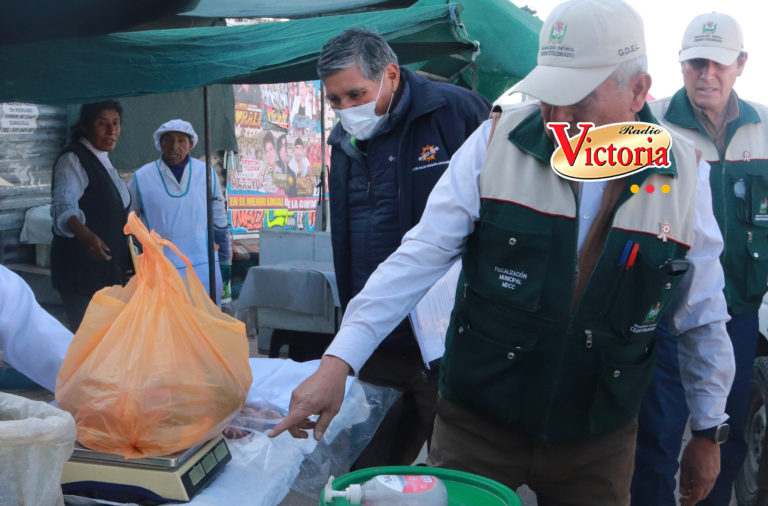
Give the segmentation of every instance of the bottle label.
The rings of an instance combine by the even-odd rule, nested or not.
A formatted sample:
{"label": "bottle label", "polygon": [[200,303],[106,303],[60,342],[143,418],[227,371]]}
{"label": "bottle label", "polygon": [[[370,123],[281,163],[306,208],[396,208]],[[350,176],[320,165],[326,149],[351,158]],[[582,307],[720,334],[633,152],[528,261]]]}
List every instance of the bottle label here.
{"label": "bottle label", "polygon": [[429,490],[435,486],[436,478],[429,476],[408,476],[386,475],[381,475],[376,478],[380,483],[389,488],[398,492],[407,493],[419,493]]}

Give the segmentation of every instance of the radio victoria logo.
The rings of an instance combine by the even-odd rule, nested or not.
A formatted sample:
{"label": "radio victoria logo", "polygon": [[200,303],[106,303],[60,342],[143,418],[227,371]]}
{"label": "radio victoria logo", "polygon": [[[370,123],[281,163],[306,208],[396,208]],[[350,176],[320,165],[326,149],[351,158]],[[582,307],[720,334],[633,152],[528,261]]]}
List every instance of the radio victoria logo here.
{"label": "radio victoria logo", "polygon": [[570,125],[566,123],[551,122],[546,125],[554,133],[559,145],[551,157],[551,165],[554,171],[563,178],[578,181],[598,181],[615,179],[631,175],[651,167],[666,168],[670,166],[669,155],[672,142],[670,134],[664,127],[650,123],[638,122],[618,123],[595,127],[593,123],[578,123],[579,134],[569,138],[567,132]]}

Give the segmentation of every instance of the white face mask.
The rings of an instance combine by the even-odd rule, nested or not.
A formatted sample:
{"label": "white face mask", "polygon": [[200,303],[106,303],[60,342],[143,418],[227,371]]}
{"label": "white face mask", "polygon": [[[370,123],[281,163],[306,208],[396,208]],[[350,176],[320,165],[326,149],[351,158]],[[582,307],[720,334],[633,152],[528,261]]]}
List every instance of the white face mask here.
{"label": "white face mask", "polygon": [[358,140],[366,140],[370,138],[380,123],[388,118],[394,95],[393,93],[386,113],[381,116],[377,116],[375,112],[376,104],[382,90],[384,77],[382,77],[379,91],[375,100],[369,103],[359,106],[341,110],[337,109],[332,109],[339,119],[345,131],[346,131]]}

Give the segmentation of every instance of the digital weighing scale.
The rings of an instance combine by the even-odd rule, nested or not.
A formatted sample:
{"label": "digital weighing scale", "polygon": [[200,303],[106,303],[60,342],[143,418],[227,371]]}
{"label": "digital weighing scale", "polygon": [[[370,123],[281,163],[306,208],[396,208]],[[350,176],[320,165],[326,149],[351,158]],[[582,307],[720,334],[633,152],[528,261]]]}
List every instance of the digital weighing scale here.
{"label": "digital weighing scale", "polygon": [[122,456],[91,451],[76,442],[73,455],[64,466],[61,483],[64,494],[118,502],[134,502],[142,504],[160,504],[170,502],[187,502],[207,486],[232,458],[223,436],[219,435],[203,445],[165,457],[142,458],[125,460]]}

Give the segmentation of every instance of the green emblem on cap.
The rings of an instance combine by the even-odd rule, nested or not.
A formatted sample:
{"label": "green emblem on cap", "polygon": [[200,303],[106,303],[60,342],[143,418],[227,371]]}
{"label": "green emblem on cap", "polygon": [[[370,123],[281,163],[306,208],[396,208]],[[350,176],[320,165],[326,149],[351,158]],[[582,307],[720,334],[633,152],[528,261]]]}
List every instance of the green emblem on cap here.
{"label": "green emblem on cap", "polygon": [[646,317],[646,322],[651,322],[656,320],[661,309],[661,303],[657,301],[657,304],[650,309]]}
{"label": "green emblem on cap", "polygon": [[767,198],[763,200],[760,205],[759,213],[764,214],[768,211],[768,198]]}
{"label": "green emblem on cap", "polygon": [[568,26],[564,23],[555,23],[552,27],[549,42],[552,43],[562,43]]}
{"label": "green emblem on cap", "polygon": [[716,24],[712,22],[706,22],[703,26],[703,33],[705,34],[709,33],[714,34],[716,30]]}

